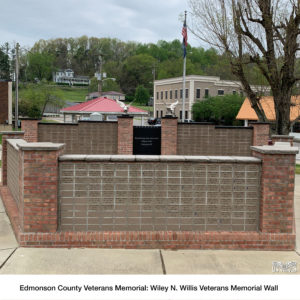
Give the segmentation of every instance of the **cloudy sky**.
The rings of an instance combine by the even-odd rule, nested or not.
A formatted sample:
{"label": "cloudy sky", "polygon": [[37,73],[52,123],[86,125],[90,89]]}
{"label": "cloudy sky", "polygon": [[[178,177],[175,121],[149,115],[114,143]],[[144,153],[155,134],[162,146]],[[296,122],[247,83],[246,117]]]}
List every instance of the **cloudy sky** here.
{"label": "cloudy sky", "polygon": [[[84,35],[98,37],[107,37],[116,38],[126,41],[136,41],[146,43],[155,43],[159,40],[165,40],[170,41],[177,38],[182,39],[181,33],[182,23],[179,17],[183,12],[189,8],[187,4],[188,0],[49,0],[0,0],[0,45],[6,42],[19,42],[23,47],[31,46],[40,39],[46,39],[64,37],[78,37]],[[200,45],[199,41],[190,34],[189,37],[189,43],[196,47]]]}

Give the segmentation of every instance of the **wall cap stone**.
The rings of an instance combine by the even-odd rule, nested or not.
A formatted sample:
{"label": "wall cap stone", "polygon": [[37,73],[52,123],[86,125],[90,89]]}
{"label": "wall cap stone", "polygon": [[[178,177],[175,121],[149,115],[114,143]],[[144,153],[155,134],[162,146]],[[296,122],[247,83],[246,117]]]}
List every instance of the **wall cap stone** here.
{"label": "wall cap stone", "polygon": [[251,150],[261,153],[266,154],[296,154],[299,152],[299,148],[297,147],[292,147],[288,144],[290,143],[279,142],[276,142],[273,146],[266,145],[262,146],[250,146]]}
{"label": "wall cap stone", "polygon": [[289,139],[294,139],[294,137],[293,136],[285,135],[273,135],[270,137],[274,138]]}
{"label": "wall cap stone", "polygon": [[54,143],[48,142],[38,142],[34,143],[21,143],[16,145],[20,148],[19,149],[26,151],[32,150],[41,151],[53,151],[58,150],[63,148],[65,144]]}
{"label": "wall cap stone", "polygon": [[253,157],[237,156],[190,156],[168,155],[160,155],[162,156],[156,155],[63,155],[59,157],[59,161],[128,161],[135,161],[139,162],[143,161],[154,162],[152,161],[171,162],[179,162],[177,161],[186,162],[201,162],[208,163],[212,162],[229,163],[261,163],[261,159]]}
{"label": "wall cap stone", "polygon": [[18,151],[19,149],[18,144],[26,144],[26,141],[22,139],[7,139],[7,141],[14,149]]}
{"label": "wall cap stone", "polygon": [[0,134],[5,135],[22,135],[26,132],[22,131],[1,131]]}

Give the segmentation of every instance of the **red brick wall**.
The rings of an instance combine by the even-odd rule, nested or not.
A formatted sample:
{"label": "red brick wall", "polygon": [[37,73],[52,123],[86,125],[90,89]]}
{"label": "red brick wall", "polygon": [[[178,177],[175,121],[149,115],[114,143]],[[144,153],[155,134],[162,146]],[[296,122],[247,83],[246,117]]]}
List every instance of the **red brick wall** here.
{"label": "red brick wall", "polygon": [[133,118],[128,116],[123,116],[118,118],[118,154],[127,155],[132,155],[133,153]]}
{"label": "red brick wall", "polygon": [[288,154],[264,154],[253,151],[254,156],[260,158],[263,162],[262,166],[261,189],[260,216],[260,229],[262,232],[277,233],[294,233],[294,185],[295,163],[295,154],[286,155]]}
{"label": "red brick wall", "polygon": [[253,136],[252,145],[255,146],[259,146],[268,145],[268,144],[270,137],[270,124],[268,123],[252,123],[249,125],[253,127]]}
{"label": "red brick wall", "polygon": [[178,121],[177,117],[163,117],[161,121],[161,155],[176,155],[177,153],[177,131]]}
{"label": "red brick wall", "polygon": [[293,142],[294,138],[293,136],[281,135],[272,135],[271,140],[272,138],[272,144],[275,144],[277,142],[286,142],[290,144],[290,146],[293,146]]}
{"label": "red brick wall", "polygon": [[4,124],[8,118],[8,82],[6,81],[0,81],[0,124]]}
{"label": "red brick wall", "polygon": [[23,152],[23,190],[24,212],[24,220],[22,226],[23,232],[55,232],[57,229],[57,206],[58,184],[58,157],[61,151],[49,151],[43,150],[41,151],[27,150]]}
{"label": "red brick wall", "polygon": [[21,119],[21,130],[24,131],[24,140],[28,142],[38,142],[38,122],[41,120],[27,120],[23,119],[22,121]]}

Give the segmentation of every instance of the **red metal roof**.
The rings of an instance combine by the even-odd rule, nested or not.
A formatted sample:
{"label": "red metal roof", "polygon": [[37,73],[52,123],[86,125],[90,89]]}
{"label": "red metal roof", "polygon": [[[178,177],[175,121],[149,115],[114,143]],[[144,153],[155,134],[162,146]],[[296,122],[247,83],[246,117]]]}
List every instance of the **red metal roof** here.
{"label": "red metal roof", "polygon": [[[69,112],[67,111],[74,112],[107,112],[111,113],[115,112],[118,113],[122,113],[125,111],[124,110],[115,100],[104,97],[100,97],[100,98],[93,99],[89,101],[72,106],[62,109],[60,110],[63,112]],[[138,108],[133,106],[129,106],[128,113],[147,113],[147,111]]]}

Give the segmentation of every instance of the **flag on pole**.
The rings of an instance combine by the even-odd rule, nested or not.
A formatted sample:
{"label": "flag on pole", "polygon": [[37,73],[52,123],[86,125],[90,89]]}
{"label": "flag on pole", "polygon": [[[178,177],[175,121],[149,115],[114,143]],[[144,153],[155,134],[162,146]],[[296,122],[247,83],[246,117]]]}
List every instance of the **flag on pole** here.
{"label": "flag on pole", "polygon": [[183,47],[184,57],[186,57],[186,53],[187,41],[188,37],[187,36],[187,31],[186,20],[185,18],[182,30],[183,41],[182,43]]}

